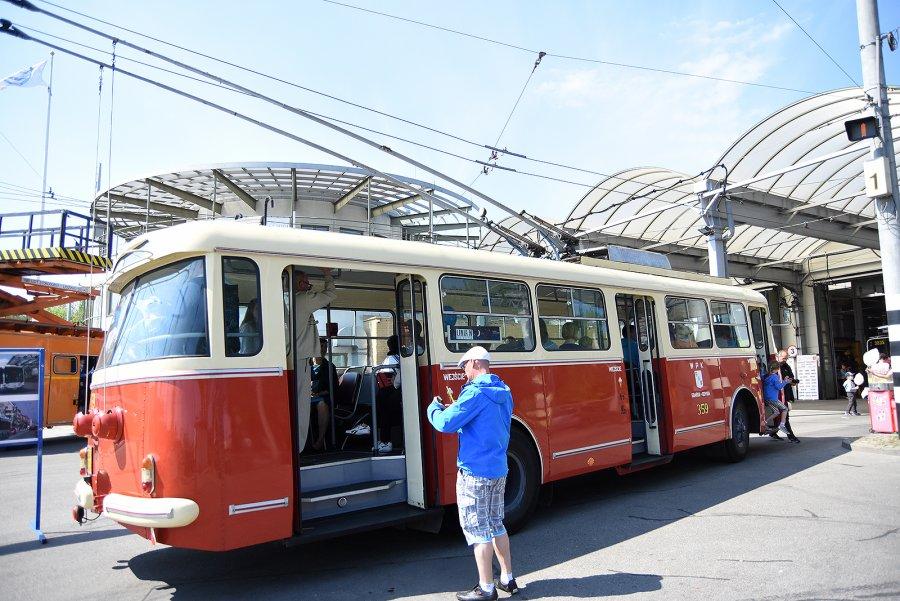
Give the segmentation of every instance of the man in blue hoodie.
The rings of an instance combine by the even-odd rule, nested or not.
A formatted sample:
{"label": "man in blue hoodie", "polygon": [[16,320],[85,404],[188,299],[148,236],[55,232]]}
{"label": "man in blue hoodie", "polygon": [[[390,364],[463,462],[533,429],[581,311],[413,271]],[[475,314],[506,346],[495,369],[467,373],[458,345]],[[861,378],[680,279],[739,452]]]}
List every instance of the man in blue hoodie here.
{"label": "man in blue hoodie", "polygon": [[[479,584],[471,590],[458,593],[456,598],[462,601],[494,600],[498,598],[496,587],[512,595],[519,591],[512,574],[509,539],[503,524],[505,482],[508,469],[506,456],[509,439],[513,404],[510,390],[499,377],[490,373],[490,355],[481,345],[468,350],[459,362],[459,367],[464,369],[467,380],[457,401],[445,406],[437,396],[427,410],[428,419],[437,430],[444,433],[456,432],[459,438],[458,469],[456,491],[460,523],[467,542],[473,548],[479,575]],[[492,558],[495,553],[500,564],[501,575],[495,584],[492,573]]]}

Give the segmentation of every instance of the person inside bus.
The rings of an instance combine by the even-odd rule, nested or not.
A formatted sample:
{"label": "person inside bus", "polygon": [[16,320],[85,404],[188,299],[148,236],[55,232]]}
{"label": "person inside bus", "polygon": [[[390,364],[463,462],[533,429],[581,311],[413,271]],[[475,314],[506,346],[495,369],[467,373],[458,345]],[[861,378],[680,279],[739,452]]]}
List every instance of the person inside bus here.
{"label": "person inside bus", "polygon": [[524,350],[524,341],[513,336],[508,336],[504,338],[504,343],[500,344],[494,351],[520,351]]}
{"label": "person inside bus", "polygon": [[320,347],[316,322],[313,312],[326,306],[335,300],[337,296],[330,268],[322,268],[325,286],[322,292],[313,291],[308,275],[298,269],[294,274],[294,325],[295,339],[294,352],[297,369],[296,379],[298,388],[297,393],[299,404],[297,415],[298,421],[298,448],[304,449],[309,429],[310,409],[308,403],[311,398],[310,389],[311,385],[310,364],[309,359],[317,354]]}
{"label": "person inside bus", "polygon": [[388,352],[382,364],[387,365],[396,365],[396,368],[379,373],[389,373],[391,383],[378,389],[376,393],[376,413],[378,436],[376,444],[377,451],[382,454],[391,452],[400,446],[403,439],[402,428],[402,403],[399,343],[397,335],[392,335],[387,340]]}
{"label": "person inside bus", "polygon": [[402,349],[405,356],[412,355],[413,349],[413,326],[415,326],[415,355],[421,355],[425,351],[425,342],[422,333],[422,324],[417,320],[408,319],[403,322],[402,327],[403,344]]}
{"label": "person inside bus", "polygon": [[244,317],[239,327],[240,341],[240,347],[239,354],[245,356],[255,355],[260,349],[260,324],[261,320],[259,299],[255,298],[248,303]]}
{"label": "person inside bus", "polygon": [[726,326],[714,325],[716,343],[719,348],[733,348],[737,347],[737,342],[734,337],[731,327]]}
{"label": "person inside bus", "polygon": [[311,370],[311,395],[310,400],[311,410],[317,414],[317,436],[310,446],[314,450],[323,450],[325,446],[325,438],[329,428],[331,392],[336,388],[338,380],[336,369],[328,359],[328,343],[326,338],[320,338],[320,355],[312,359]]}
{"label": "person inside bus", "polygon": [[676,324],[671,325],[673,334],[672,338],[672,346],[677,349],[698,348],[698,346],[691,328],[684,324]]}
{"label": "person inside bus", "polygon": [[559,346],[559,350],[582,350],[582,349],[577,340],[577,327],[575,323],[571,321],[564,323],[561,329],[561,334],[564,340],[562,344]]}
{"label": "person inside bus", "polygon": [[539,326],[543,349],[553,351],[558,349],[558,345],[550,338],[547,327],[546,320],[542,318],[539,318]]}
{"label": "person inside bus", "polygon": [[623,359],[627,370],[636,369],[640,366],[640,357],[639,350],[636,338],[636,330],[634,324],[627,324],[622,326],[622,339]]}
{"label": "person inside bus", "polygon": [[594,340],[590,336],[584,335],[579,340],[579,347],[582,349],[593,349],[595,348],[594,344]]}

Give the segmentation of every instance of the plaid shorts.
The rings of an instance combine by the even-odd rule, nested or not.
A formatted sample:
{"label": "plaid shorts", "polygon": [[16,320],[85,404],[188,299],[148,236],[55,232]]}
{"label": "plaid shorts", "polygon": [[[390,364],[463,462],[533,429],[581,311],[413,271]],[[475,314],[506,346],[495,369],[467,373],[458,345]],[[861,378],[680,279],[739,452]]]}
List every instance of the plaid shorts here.
{"label": "plaid shorts", "polygon": [[456,492],[460,524],[468,545],[490,542],[494,538],[507,533],[503,524],[504,512],[504,496],[506,477],[491,479],[472,475],[459,470],[457,476]]}
{"label": "plaid shorts", "polygon": [[766,399],[765,404],[771,407],[777,412],[787,411],[788,407],[785,404],[778,400],[774,400]]}

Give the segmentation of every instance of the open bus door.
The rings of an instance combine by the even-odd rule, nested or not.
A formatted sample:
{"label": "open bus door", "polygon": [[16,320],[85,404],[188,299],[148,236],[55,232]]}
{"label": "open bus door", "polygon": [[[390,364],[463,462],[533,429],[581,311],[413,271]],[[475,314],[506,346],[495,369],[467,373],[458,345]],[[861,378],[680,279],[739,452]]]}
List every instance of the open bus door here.
{"label": "open bus door", "polygon": [[422,448],[421,407],[419,389],[419,360],[427,360],[427,341],[424,302],[424,283],[412,275],[397,276],[397,302],[400,338],[400,362],[402,377],[401,383],[404,442],[406,457],[407,504],[422,508],[426,507]]}
{"label": "open bus door", "polygon": [[765,309],[758,307],[750,307],[750,318],[753,340],[758,364],[759,376],[760,382],[767,371],[767,366],[770,358],[773,354],[769,342],[769,337],[767,329],[767,317]]}
{"label": "open bus door", "polygon": [[659,355],[658,350],[654,303],[651,297],[617,294],[616,299],[617,310],[622,336],[623,355],[630,399],[632,426],[632,443],[633,455],[644,453],[657,456],[662,454],[659,421],[661,402],[657,375],[655,369]]}

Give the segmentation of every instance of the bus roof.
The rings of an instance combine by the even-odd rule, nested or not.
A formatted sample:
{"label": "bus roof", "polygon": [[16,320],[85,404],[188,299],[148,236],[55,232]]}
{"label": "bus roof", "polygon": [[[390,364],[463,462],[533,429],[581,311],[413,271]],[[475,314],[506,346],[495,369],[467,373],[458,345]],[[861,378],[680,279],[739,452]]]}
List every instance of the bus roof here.
{"label": "bus roof", "polygon": [[139,253],[148,259],[131,264],[142,272],[165,262],[166,258],[173,255],[184,256],[212,252],[272,255],[313,259],[318,263],[331,260],[337,263],[370,262],[390,267],[400,273],[424,269],[460,273],[473,273],[499,277],[527,278],[542,281],[589,285],[605,285],[678,294],[699,294],[762,302],[765,298],[755,291],[728,284],[725,279],[674,272],[661,273],[641,266],[605,261],[590,261],[583,264],[518,256],[488,251],[394,239],[300,229],[270,227],[225,220],[181,224],[139,236],[122,249],[109,285],[115,292],[132,278],[119,267],[126,255]]}

